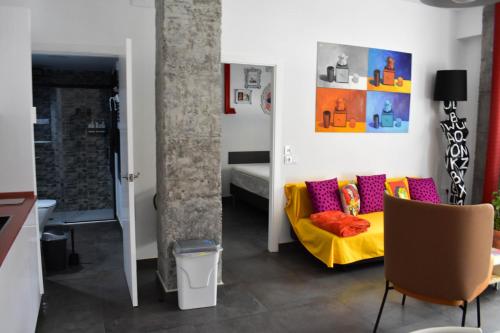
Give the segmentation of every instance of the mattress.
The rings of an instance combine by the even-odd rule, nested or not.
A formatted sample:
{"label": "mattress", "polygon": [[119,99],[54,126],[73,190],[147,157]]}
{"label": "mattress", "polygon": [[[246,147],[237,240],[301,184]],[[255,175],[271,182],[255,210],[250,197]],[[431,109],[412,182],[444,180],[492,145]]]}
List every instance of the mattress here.
{"label": "mattress", "polygon": [[238,164],[232,166],[231,177],[231,183],[250,192],[265,198],[269,200],[269,187],[270,169],[270,165],[265,163],[259,164]]}

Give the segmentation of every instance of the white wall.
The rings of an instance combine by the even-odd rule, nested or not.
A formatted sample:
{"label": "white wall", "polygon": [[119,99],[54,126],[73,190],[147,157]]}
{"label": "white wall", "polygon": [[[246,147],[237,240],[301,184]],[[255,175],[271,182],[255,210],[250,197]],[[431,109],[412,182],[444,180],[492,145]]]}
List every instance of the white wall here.
{"label": "white wall", "polygon": [[0,92],[0,141],[0,192],[35,191],[33,128],[31,58],[30,27],[29,23],[30,13],[26,8],[0,7]]}
{"label": "white wall", "polygon": [[[261,94],[264,89],[272,80],[272,72],[266,71],[265,66],[259,66],[235,64],[231,64],[230,106],[236,110],[236,114],[223,114],[221,121],[222,134],[221,139],[222,196],[229,196],[229,186],[231,174],[230,167],[228,164],[228,152],[235,151],[262,151],[271,149],[271,116],[264,113],[261,107]],[[245,89],[245,81],[244,68],[249,68],[251,67],[261,69],[261,89],[252,89],[252,104],[235,104],[235,89]]]}
{"label": "white wall", "polygon": [[[396,0],[373,1],[369,0],[336,1],[330,0],[296,0],[254,1],[250,7],[245,0],[223,0],[222,41],[222,57],[233,58],[243,54],[246,60],[254,56],[262,60],[268,58],[283,64],[283,76],[284,92],[281,118],[283,143],[293,146],[297,159],[297,165],[283,165],[283,182],[300,181],[307,179],[318,179],[336,176],[344,179],[353,177],[357,174],[385,173],[390,176],[401,176],[408,175],[437,177],[439,169],[444,167],[437,143],[442,139],[439,126],[439,105],[431,100],[435,71],[454,64],[457,44],[452,26],[453,15],[450,10],[429,7],[418,3]],[[318,41],[382,48],[413,53],[412,89],[409,134],[354,134],[314,133],[315,98],[316,45]],[[281,218],[273,222],[279,225],[281,242],[288,240],[288,223],[282,210]],[[380,19],[388,16],[388,8],[392,14],[386,19]]]}
{"label": "white wall", "polygon": [[455,17],[455,30],[457,39],[461,39],[471,37],[478,36],[482,34],[482,22],[483,6],[478,6],[476,7],[466,8],[462,9],[458,9],[454,11]]}
{"label": "white wall", "polygon": [[[482,17],[483,7],[471,7],[473,8],[462,9],[454,11],[454,23],[457,41],[456,68],[467,70],[467,87],[468,97],[467,101],[459,102],[457,107],[459,116],[467,118],[467,127],[469,130],[469,135],[467,139],[467,145],[470,155],[470,161],[468,170],[465,176],[465,182],[468,195],[466,199],[466,203],[471,203],[473,182],[476,143],[479,91],[481,59]],[[440,187],[443,189],[449,189],[451,181],[449,176],[443,171],[440,180]],[[445,118],[443,111],[442,118]],[[444,149],[442,155],[444,158]]]}
{"label": "white wall", "polygon": [[152,203],[156,185],[155,156],[155,13],[153,1],[140,1],[146,3],[146,7],[131,6],[129,1],[123,0],[42,0],[0,0],[0,4],[22,5],[31,8],[32,16],[32,30],[33,52],[48,53],[63,53],[117,55],[124,52],[125,37],[130,37],[133,41],[133,84],[134,94],[133,98],[134,118],[134,157],[136,170],[142,174],[135,183],[137,239],[137,259],[157,257],[156,238],[156,216]]}

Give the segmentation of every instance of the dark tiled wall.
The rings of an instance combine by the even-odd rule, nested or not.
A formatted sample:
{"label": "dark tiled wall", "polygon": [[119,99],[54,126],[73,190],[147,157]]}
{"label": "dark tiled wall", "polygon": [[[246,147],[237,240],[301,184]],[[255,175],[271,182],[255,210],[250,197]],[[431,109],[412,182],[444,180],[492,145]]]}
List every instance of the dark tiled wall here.
{"label": "dark tiled wall", "polygon": [[[40,198],[49,198],[58,200],[57,211],[86,210],[109,208],[113,208],[113,179],[110,171],[109,150],[109,134],[93,134],[88,132],[88,124],[92,121],[105,122],[107,129],[110,124],[108,102],[110,95],[110,89],[75,88],[55,87],[58,75],[64,74],[63,78],[66,82],[73,72],[54,72],[54,78],[51,78],[51,86],[37,84],[36,77],[33,95],[38,119],[49,119],[49,124],[43,124],[35,125],[35,146],[38,194]],[[100,75],[107,78],[105,73],[95,73],[96,77]],[[75,75],[74,83],[78,82],[80,75]],[[93,82],[97,82],[99,78],[95,78]]]}

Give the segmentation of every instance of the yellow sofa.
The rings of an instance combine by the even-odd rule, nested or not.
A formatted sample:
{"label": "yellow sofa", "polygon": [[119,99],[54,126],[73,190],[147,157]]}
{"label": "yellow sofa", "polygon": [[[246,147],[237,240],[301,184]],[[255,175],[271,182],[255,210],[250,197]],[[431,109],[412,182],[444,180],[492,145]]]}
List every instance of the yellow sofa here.
{"label": "yellow sofa", "polygon": [[[384,221],[383,212],[378,212],[367,214],[361,214],[359,217],[369,221],[371,225],[368,231],[352,237],[340,237],[334,234],[314,226],[309,218],[312,212],[312,208],[305,182],[300,183],[291,183],[285,185],[285,194],[287,198],[287,202],[285,210],[293,229],[299,240],[308,251],[331,268],[336,264],[347,264],[362,260],[380,257],[384,257]],[[339,181],[339,187],[349,183],[356,183],[353,181]],[[404,178],[394,178],[387,181],[399,180]]]}

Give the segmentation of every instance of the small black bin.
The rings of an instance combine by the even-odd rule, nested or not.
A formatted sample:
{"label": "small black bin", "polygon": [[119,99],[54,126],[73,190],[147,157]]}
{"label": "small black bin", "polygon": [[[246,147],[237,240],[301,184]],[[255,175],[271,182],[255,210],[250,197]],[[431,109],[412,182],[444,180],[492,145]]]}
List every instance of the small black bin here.
{"label": "small black bin", "polygon": [[65,232],[57,230],[50,230],[52,231],[42,233],[42,250],[44,259],[45,267],[47,271],[57,271],[62,270],[66,268],[67,259],[66,246],[67,246],[68,234]]}

